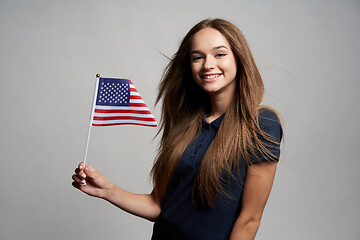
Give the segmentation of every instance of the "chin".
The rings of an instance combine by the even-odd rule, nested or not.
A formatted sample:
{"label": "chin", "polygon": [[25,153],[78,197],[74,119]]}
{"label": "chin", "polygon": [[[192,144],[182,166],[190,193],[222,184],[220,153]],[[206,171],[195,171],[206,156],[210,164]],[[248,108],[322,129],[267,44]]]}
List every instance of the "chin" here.
{"label": "chin", "polygon": [[211,83],[202,83],[202,86],[201,86],[203,90],[209,93],[214,93],[219,91],[219,89],[220,91],[222,87],[218,84],[215,82]]}
{"label": "chin", "polygon": [[212,93],[216,93],[219,92],[220,89],[216,88],[211,88],[203,87],[202,89],[206,92],[210,94]]}

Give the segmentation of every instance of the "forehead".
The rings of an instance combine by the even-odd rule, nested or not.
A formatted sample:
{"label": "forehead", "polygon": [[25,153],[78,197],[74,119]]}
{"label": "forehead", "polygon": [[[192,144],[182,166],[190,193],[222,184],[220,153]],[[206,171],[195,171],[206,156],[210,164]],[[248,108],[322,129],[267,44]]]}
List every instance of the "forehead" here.
{"label": "forehead", "polygon": [[224,46],[230,49],[230,45],[224,36],[218,30],[211,28],[204,28],[195,34],[192,39],[191,44],[191,50],[195,50],[204,51],[210,50],[218,46]]}

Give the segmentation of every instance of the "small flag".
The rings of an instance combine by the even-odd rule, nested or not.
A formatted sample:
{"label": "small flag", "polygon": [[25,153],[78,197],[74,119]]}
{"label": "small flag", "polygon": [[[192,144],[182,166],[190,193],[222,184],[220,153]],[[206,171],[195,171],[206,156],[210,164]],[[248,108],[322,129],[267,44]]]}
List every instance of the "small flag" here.
{"label": "small flag", "polygon": [[125,125],[138,125],[156,127],[157,124],[155,119],[135,87],[131,81],[127,79],[103,78],[98,78],[94,100],[96,105],[93,108],[90,126],[102,126]]}

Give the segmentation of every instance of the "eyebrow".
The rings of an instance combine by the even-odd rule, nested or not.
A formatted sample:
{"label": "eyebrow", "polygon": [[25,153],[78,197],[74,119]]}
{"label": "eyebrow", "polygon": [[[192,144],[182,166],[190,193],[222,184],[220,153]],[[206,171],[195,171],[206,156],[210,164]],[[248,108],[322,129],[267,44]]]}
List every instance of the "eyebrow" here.
{"label": "eyebrow", "polygon": [[220,45],[221,46],[217,46],[211,49],[214,50],[212,51],[223,48],[228,49],[226,46]]}
{"label": "eyebrow", "polygon": [[[210,50],[213,51],[223,48],[228,49],[226,46],[222,45],[214,47]],[[195,51],[191,51],[190,54],[201,53],[201,51],[197,50],[193,50]]]}

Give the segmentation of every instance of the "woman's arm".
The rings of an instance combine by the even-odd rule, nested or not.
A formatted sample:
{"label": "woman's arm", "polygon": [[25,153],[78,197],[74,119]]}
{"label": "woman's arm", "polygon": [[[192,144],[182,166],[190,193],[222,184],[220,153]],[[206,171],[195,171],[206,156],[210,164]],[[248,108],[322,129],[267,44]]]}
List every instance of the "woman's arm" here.
{"label": "woman's arm", "polygon": [[147,219],[151,221],[155,221],[161,211],[160,204],[154,200],[153,194],[137,194],[131,193],[120,188],[113,184],[105,178],[106,177],[92,167],[86,163],[85,171],[83,168],[83,163],[80,163],[77,169],[75,169],[75,173],[72,177],[74,181],[73,181],[72,185],[87,194],[91,196],[101,198],[106,200],[125,211],[140,217]]}
{"label": "woman's arm", "polygon": [[248,167],[245,182],[244,188],[242,196],[242,208],[239,216],[233,227],[231,235],[229,240],[253,240],[255,236],[260,225],[261,217],[269,195],[271,190],[275,174],[277,164],[274,162],[270,162],[264,161],[252,165]]}

